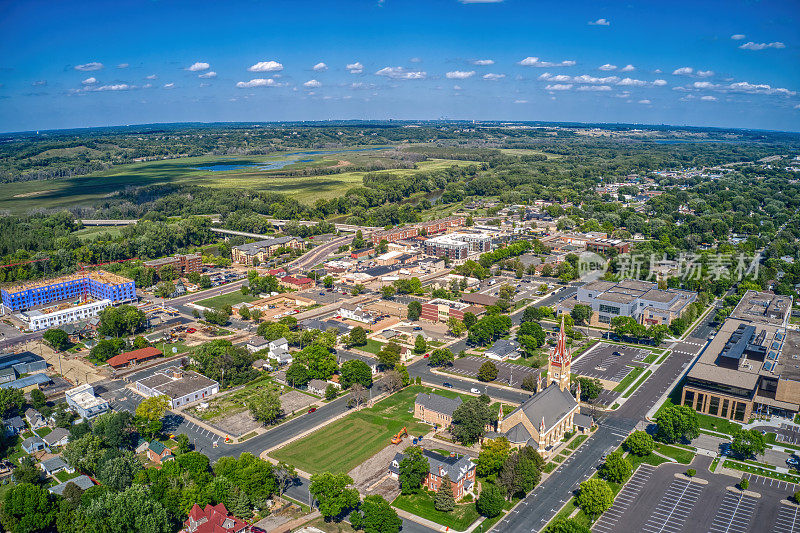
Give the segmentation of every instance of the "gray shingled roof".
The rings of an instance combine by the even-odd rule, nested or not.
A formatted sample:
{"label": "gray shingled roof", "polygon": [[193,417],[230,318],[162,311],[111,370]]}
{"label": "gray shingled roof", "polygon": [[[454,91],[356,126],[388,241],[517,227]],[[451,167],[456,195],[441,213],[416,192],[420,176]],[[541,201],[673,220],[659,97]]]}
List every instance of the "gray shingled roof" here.
{"label": "gray shingled roof", "polygon": [[519,343],[513,340],[505,339],[498,339],[493,345],[492,347],[487,350],[487,352],[491,352],[497,354],[502,357],[516,352],[519,347]]}
{"label": "gray shingled roof", "polygon": [[522,423],[519,423],[506,432],[505,436],[509,442],[514,443],[526,443],[532,437],[528,431]]}
{"label": "gray shingled roof", "polygon": [[575,399],[568,390],[561,390],[556,384],[551,384],[542,391],[533,395],[515,410],[512,414],[522,410],[525,415],[537,429],[540,425],[543,417],[544,417],[546,428],[550,428],[569,412],[573,410],[577,403]]}
{"label": "gray shingled roof", "polygon": [[87,475],[81,475],[68,481],[57,485],[50,488],[49,491],[55,494],[62,495],[64,490],[69,483],[75,483],[80,489],[86,490],[95,485],[92,481]]}
{"label": "gray shingled roof", "polygon": [[[449,475],[452,482],[457,482],[463,478],[469,471],[475,468],[475,464],[469,456],[465,455],[458,457],[445,456],[432,451],[423,449],[423,454],[429,463],[429,471],[437,476],[442,475]],[[390,470],[399,474],[399,469],[393,465],[395,462],[398,466],[405,456],[401,453],[397,453],[394,458]]]}
{"label": "gray shingled roof", "polygon": [[462,404],[462,400],[459,396],[454,399],[449,398],[436,394],[419,393],[416,398],[415,403],[420,404],[425,409],[431,410],[439,413],[446,414],[451,417],[456,409]]}

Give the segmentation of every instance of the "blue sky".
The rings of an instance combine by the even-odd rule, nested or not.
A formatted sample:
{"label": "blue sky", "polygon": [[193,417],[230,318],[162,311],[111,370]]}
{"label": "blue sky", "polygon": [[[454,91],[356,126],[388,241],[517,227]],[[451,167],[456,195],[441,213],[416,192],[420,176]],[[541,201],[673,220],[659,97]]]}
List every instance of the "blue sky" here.
{"label": "blue sky", "polygon": [[800,2],[767,1],[709,1],[629,2],[505,0],[501,2],[419,1],[160,1],[0,1],[0,132],[160,122],[361,119],[450,119],[618,122],[800,130]]}

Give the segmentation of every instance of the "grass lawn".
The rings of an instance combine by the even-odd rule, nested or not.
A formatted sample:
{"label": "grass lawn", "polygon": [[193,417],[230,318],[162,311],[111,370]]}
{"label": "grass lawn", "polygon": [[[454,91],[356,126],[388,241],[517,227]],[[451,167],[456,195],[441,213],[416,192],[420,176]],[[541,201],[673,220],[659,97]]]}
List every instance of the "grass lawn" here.
{"label": "grass lawn", "polygon": [[666,351],[663,356],[662,356],[658,359],[657,364],[662,364],[671,352],[670,351]]}
{"label": "grass lawn", "polygon": [[723,465],[725,467],[766,477],[796,483],[800,483],[800,476],[788,474],[779,473],[769,469],[755,466],[740,462],[728,459],[726,459]]}
{"label": "grass lawn", "polygon": [[210,421],[223,416],[230,416],[247,410],[246,403],[255,395],[265,389],[275,388],[276,386],[268,375],[263,375],[250,382],[240,389],[230,393],[219,395],[208,400],[209,406],[207,409],[200,409],[196,406],[189,409],[190,414],[204,420]]}
{"label": "grass lawn", "polygon": [[656,448],[657,452],[676,460],[678,462],[684,464],[690,464],[695,456],[695,453],[689,450],[667,445],[661,443],[657,443]]}
{"label": "grass lawn", "polygon": [[386,344],[379,341],[372,339],[367,339],[367,344],[364,346],[359,346],[355,348],[370,353],[377,355],[382,348]]}
{"label": "grass lawn", "polygon": [[69,473],[65,471],[62,471],[55,474],[55,476],[59,482],[65,482],[75,478],[82,475],[78,472]]}
{"label": "grass lawn", "polygon": [[410,434],[424,434],[431,427],[413,419],[413,403],[418,392],[428,392],[432,389],[420,386],[411,386],[381,401],[369,408],[363,408],[327,425],[304,438],[293,442],[269,454],[272,458],[289,463],[302,470],[313,474],[326,471],[341,473],[347,472],[367,459],[389,444],[392,436],[405,426]]}
{"label": "grass lawn", "polygon": [[588,435],[582,434],[583,435],[579,435],[572,440],[567,446],[568,449],[573,450],[577,449],[578,446],[584,441],[588,438]]}
{"label": "grass lawn", "polygon": [[767,444],[779,446],[789,449],[800,450],[800,446],[793,445],[788,443],[777,442],[776,438],[776,434],[770,432],[765,435],[765,441]]}
{"label": "grass lawn", "polygon": [[633,394],[642,384],[652,373],[652,371],[648,369],[645,372],[643,376],[637,380],[636,384],[623,394],[623,398],[627,398]]}
{"label": "grass lawn", "polygon": [[255,296],[249,295],[244,295],[238,290],[230,293],[209,298],[196,302],[202,306],[212,308],[217,308],[229,305],[233,305],[244,302],[251,302],[257,299]]}
{"label": "grass lawn", "polygon": [[[730,420],[701,413],[697,413],[698,420],[700,429],[731,435],[742,427],[741,424]],[[685,381],[681,380],[671,392],[665,401],[659,408],[655,416],[668,406],[675,405],[680,405],[681,392]]]}
{"label": "grass lawn", "polygon": [[623,392],[637,378],[640,374],[644,372],[643,368],[636,366],[632,367],[632,369],[613,390],[615,392]]}
{"label": "grass lawn", "polygon": [[466,530],[480,516],[475,507],[475,503],[458,504],[454,510],[450,512],[443,512],[437,511],[434,507],[434,493],[423,489],[420,493],[412,495],[399,495],[392,503],[393,506],[458,531]]}
{"label": "grass lawn", "polygon": [[543,468],[543,472],[548,473],[548,474],[553,472],[559,464],[557,463],[552,462],[548,462]]}
{"label": "grass lawn", "polygon": [[48,427],[42,427],[35,431],[35,432],[38,436],[43,438],[52,432],[52,429]]}
{"label": "grass lawn", "polygon": [[627,454],[626,458],[631,465],[634,471],[640,464],[648,464],[652,466],[656,466],[665,463],[669,460],[665,458],[651,453],[645,456],[639,456],[631,454]]}

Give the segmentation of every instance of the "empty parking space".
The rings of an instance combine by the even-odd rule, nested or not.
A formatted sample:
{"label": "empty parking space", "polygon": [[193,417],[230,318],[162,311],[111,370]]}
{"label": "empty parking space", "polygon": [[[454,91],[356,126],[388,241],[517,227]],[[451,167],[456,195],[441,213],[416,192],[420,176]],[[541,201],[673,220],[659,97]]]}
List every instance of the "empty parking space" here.
{"label": "empty parking space", "polygon": [[687,530],[684,526],[687,519],[702,493],[702,485],[683,479],[675,479],[651,515],[643,528],[646,533],[680,533]]}
{"label": "empty parking space", "polygon": [[708,533],[746,533],[750,530],[750,526],[758,501],[756,498],[742,494],[738,494],[728,491],[723,500],[715,516]]}
{"label": "empty parking space", "polygon": [[797,484],[781,480],[770,478],[749,473],[743,473],[744,478],[748,479],[751,489],[757,492],[759,487],[763,487],[781,491],[787,491],[787,494],[792,494],[798,490],[798,486]]}
{"label": "empty parking space", "polygon": [[615,530],[615,526],[623,515],[630,507],[634,507],[638,496],[649,480],[655,467],[643,463],[618,494],[611,508],[603,514],[595,525],[593,529],[601,533],[609,533]]}
{"label": "empty parking space", "polygon": [[800,507],[781,503],[778,515],[771,531],[774,533],[800,533]]}
{"label": "empty parking space", "polygon": [[524,366],[512,363],[492,360],[486,358],[475,356],[468,356],[455,360],[451,369],[454,373],[474,378],[477,376],[480,366],[487,361],[494,363],[498,370],[498,374],[495,382],[499,383],[508,384],[512,386],[519,387],[524,379],[530,375],[536,377],[538,370],[534,368]]}

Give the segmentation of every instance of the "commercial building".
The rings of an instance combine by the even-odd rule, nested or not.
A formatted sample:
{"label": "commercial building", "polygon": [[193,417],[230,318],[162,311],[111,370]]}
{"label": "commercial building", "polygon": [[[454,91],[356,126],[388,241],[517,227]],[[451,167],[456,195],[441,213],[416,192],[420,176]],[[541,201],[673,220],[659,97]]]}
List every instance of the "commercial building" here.
{"label": "commercial building", "polygon": [[348,303],[340,304],[339,313],[342,318],[364,323],[368,324],[372,323],[375,318],[371,312],[359,305]]}
{"label": "commercial building", "polygon": [[433,393],[419,393],[415,399],[414,418],[429,424],[447,428],[451,425],[454,411],[463,403],[461,397],[449,398]]}
{"label": "commercial building", "polygon": [[601,238],[586,241],[586,250],[597,253],[607,253],[613,249],[619,254],[629,253],[630,249],[630,244],[627,242],[619,239]]}
{"label": "commercial building", "polygon": [[42,357],[31,352],[27,351],[16,354],[0,355],[0,370],[13,369],[17,376],[25,374],[29,374],[39,372],[43,372],[47,370],[47,363]]}
{"label": "commercial building", "polygon": [[577,303],[592,307],[593,313],[590,321],[590,325],[609,325],[614,317],[621,316],[632,317],[640,323],[647,325],[668,324],[673,320],[680,317],[691,303],[695,301],[697,293],[676,289],[659,289],[657,283],[645,281],[628,279],[619,282],[597,281],[578,287],[576,297]]}
{"label": "commercial building", "polygon": [[150,360],[154,359],[163,355],[161,351],[154,347],[146,347],[139,349],[121,353],[111,358],[107,361],[110,366],[115,369],[119,369],[134,366]]}
{"label": "commercial building", "polygon": [[447,257],[451,259],[464,259],[473,254],[477,254],[487,252],[491,250],[492,242],[492,237],[478,233],[449,233],[451,234],[441,235],[427,239],[424,244],[425,254],[438,257]]}
{"label": "commercial building", "polygon": [[19,312],[15,315],[27,324],[30,331],[37,331],[52,328],[98,316],[103,309],[112,306],[112,302],[106,298],[98,301],[93,301],[80,305],[73,306],[65,305]]}
{"label": "commercial building", "polygon": [[2,304],[5,309],[12,312],[35,308],[55,302],[90,297],[96,300],[102,300],[106,299],[115,304],[133,301],[136,299],[135,285],[134,281],[106,271],[99,270],[82,272],[49,280],[23,284],[1,289]]}
{"label": "commercial building", "polygon": [[202,256],[199,254],[175,254],[177,255],[143,262],[144,267],[153,268],[158,272],[167,267],[172,267],[177,274],[182,276],[189,273],[202,271]]}
{"label": "commercial building", "polygon": [[232,247],[232,260],[240,264],[253,265],[255,259],[259,264],[266,262],[270,256],[280,249],[286,248],[295,249],[303,249],[304,245],[303,239],[292,236],[283,236],[245,244]]}
{"label": "commercial building", "polygon": [[219,392],[219,383],[193,371],[185,371],[178,368],[169,368],[136,382],[136,390],[146,396],[151,397],[165,395],[170,399],[170,408],[177,408],[211,396]]}
{"label": "commercial building", "polygon": [[309,289],[314,287],[315,283],[313,279],[306,277],[296,277],[287,275],[279,279],[279,283],[284,286],[294,289],[301,290]]}
{"label": "commercial building", "polygon": [[69,390],[65,391],[65,398],[66,402],[78,416],[84,419],[90,419],[109,410],[109,403],[101,397],[97,397],[94,393],[94,388],[89,384],[84,384]]}
{"label": "commercial building", "polygon": [[681,403],[690,406],[699,412],[746,423],[755,414],[793,417],[800,409],[800,332],[787,329],[792,300],[787,296],[748,291],[688,373],[682,392]]}
{"label": "commercial building", "polygon": [[435,299],[421,303],[421,312],[420,319],[435,322],[442,322],[447,323],[451,317],[463,320],[464,312],[471,312],[476,315],[483,312],[483,308],[461,302],[457,302],[444,299]]}
{"label": "commercial building", "polygon": [[371,237],[372,244],[375,245],[385,240],[389,243],[411,238],[416,237],[423,234],[428,235],[432,235],[445,232],[450,228],[462,226],[466,223],[466,218],[462,216],[454,216],[441,219],[419,223],[412,226],[393,228],[389,230],[373,233]]}

